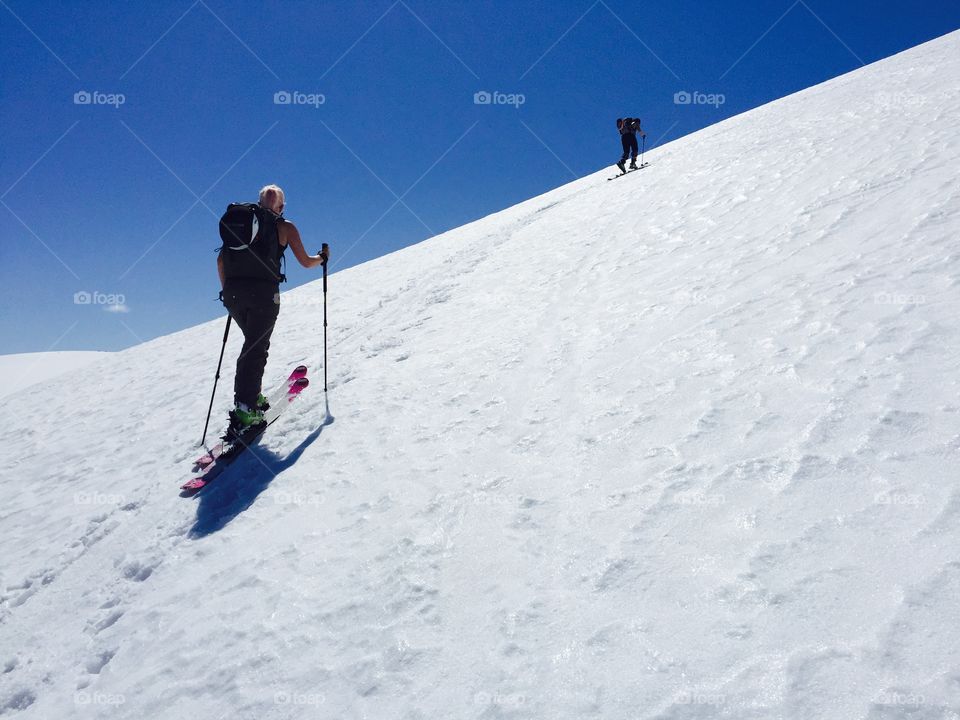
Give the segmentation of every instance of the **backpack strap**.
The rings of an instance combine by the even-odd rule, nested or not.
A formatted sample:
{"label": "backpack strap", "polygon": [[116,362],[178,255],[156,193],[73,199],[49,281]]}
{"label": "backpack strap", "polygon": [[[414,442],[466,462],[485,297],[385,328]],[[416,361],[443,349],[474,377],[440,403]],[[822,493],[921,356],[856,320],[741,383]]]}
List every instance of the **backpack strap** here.
{"label": "backpack strap", "polygon": [[287,282],[287,278],[285,274],[286,265],[285,252],[288,246],[279,243],[280,225],[286,222],[286,221],[281,212],[277,217],[276,222],[277,238],[277,242],[279,246],[279,283]]}

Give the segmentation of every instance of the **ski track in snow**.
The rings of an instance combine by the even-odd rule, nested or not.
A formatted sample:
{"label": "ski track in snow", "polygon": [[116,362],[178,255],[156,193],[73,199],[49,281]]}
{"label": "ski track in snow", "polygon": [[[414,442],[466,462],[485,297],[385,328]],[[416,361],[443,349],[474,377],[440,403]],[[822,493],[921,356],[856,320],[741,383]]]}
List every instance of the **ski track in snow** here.
{"label": "ski track in snow", "polygon": [[[960,444],[958,293],[960,32],[655,149],[649,169],[607,184],[608,169],[414,247],[330,277],[330,414],[322,398],[322,287],[316,282],[285,294],[266,379],[302,362],[315,382],[252,451],[194,500],[178,497],[177,486],[189,478],[222,326],[219,320],[147,343],[9,397],[8,412],[26,419],[0,446],[5,502],[0,511],[0,715],[18,718],[639,718],[662,720],[780,718],[960,718],[960,494],[954,478]],[[225,372],[214,418],[224,418],[233,375]],[[230,339],[227,358],[237,357],[239,334]]]}

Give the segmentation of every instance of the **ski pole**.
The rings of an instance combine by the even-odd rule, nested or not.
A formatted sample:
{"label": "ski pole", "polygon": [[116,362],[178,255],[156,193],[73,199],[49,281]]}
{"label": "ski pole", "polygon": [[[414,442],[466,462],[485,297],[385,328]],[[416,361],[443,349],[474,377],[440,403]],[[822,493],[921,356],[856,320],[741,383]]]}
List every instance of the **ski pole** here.
{"label": "ski pole", "polygon": [[327,393],[327,264],[329,251],[329,247],[327,243],[323,243],[321,252],[324,256],[323,269],[323,317],[324,339],[324,392]]}
{"label": "ski pole", "polygon": [[202,447],[205,443],[205,439],[207,432],[218,381],[220,377],[220,372],[226,344],[232,319],[232,316],[228,314],[223,338],[223,342],[216,372],[214,385],[207,416],[203,432],[203,436],[201,442]]}
{"label": "ski pole", "polygon": [[645,137],[646,137],[645,133],[642,137],[642,142],[641,163],[641,168],[643,165],[643,160],[645,149]]}

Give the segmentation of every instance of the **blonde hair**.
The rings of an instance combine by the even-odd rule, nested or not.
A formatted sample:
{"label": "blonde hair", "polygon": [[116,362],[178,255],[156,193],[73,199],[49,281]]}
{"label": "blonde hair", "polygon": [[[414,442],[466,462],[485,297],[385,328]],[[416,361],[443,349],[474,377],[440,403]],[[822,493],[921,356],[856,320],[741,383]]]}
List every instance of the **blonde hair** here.
{"label": "blonde hair", "polygon": [[260,191],[259,196],[259,205],[269,208],[273,210],[278,211],[285,201],[284,192],[280,187],[274,184],[265,185]]}

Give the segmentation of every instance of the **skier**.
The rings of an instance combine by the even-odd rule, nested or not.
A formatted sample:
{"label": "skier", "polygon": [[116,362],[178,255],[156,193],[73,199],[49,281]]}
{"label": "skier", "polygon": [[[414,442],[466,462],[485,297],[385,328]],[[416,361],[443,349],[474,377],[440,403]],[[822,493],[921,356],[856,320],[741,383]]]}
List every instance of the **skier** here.
{"label": "skier", "polygon": [[616,122],[621,138],[623,152],[622,156],[617,165],[622,174],[626,172],[625,163],[629,156],[631,163],[629,167],[632,170],[638,169],[636,161],[639,150],[636,133],[640,132],[641,137],[646,137],[646,133],[642,131],[639,118],[618,118]]}
{"label": "skier", "polygon": [[260,191],[258,204],[233,204],[221,220],[221,236],[225,242],[218,255],[217,265],[222,291],[220,297],[227,310],[244,335],[242,351],[237,361],[234,391],[235,408],[229,414],[230,423],[224,441],[235,441],[248,428],[263,423],[266,401],[261,392],[261,383],[267,360],[270,340],[279,311],[279,283],[287,278],[280,272],[283,254],[288,245],[301,266],[309,269],[327,263],[330,254],[326,248],[317,255],[307,255],[296,226],[282,216],[285,205],[284,191],[276,185],[267,185]]}

